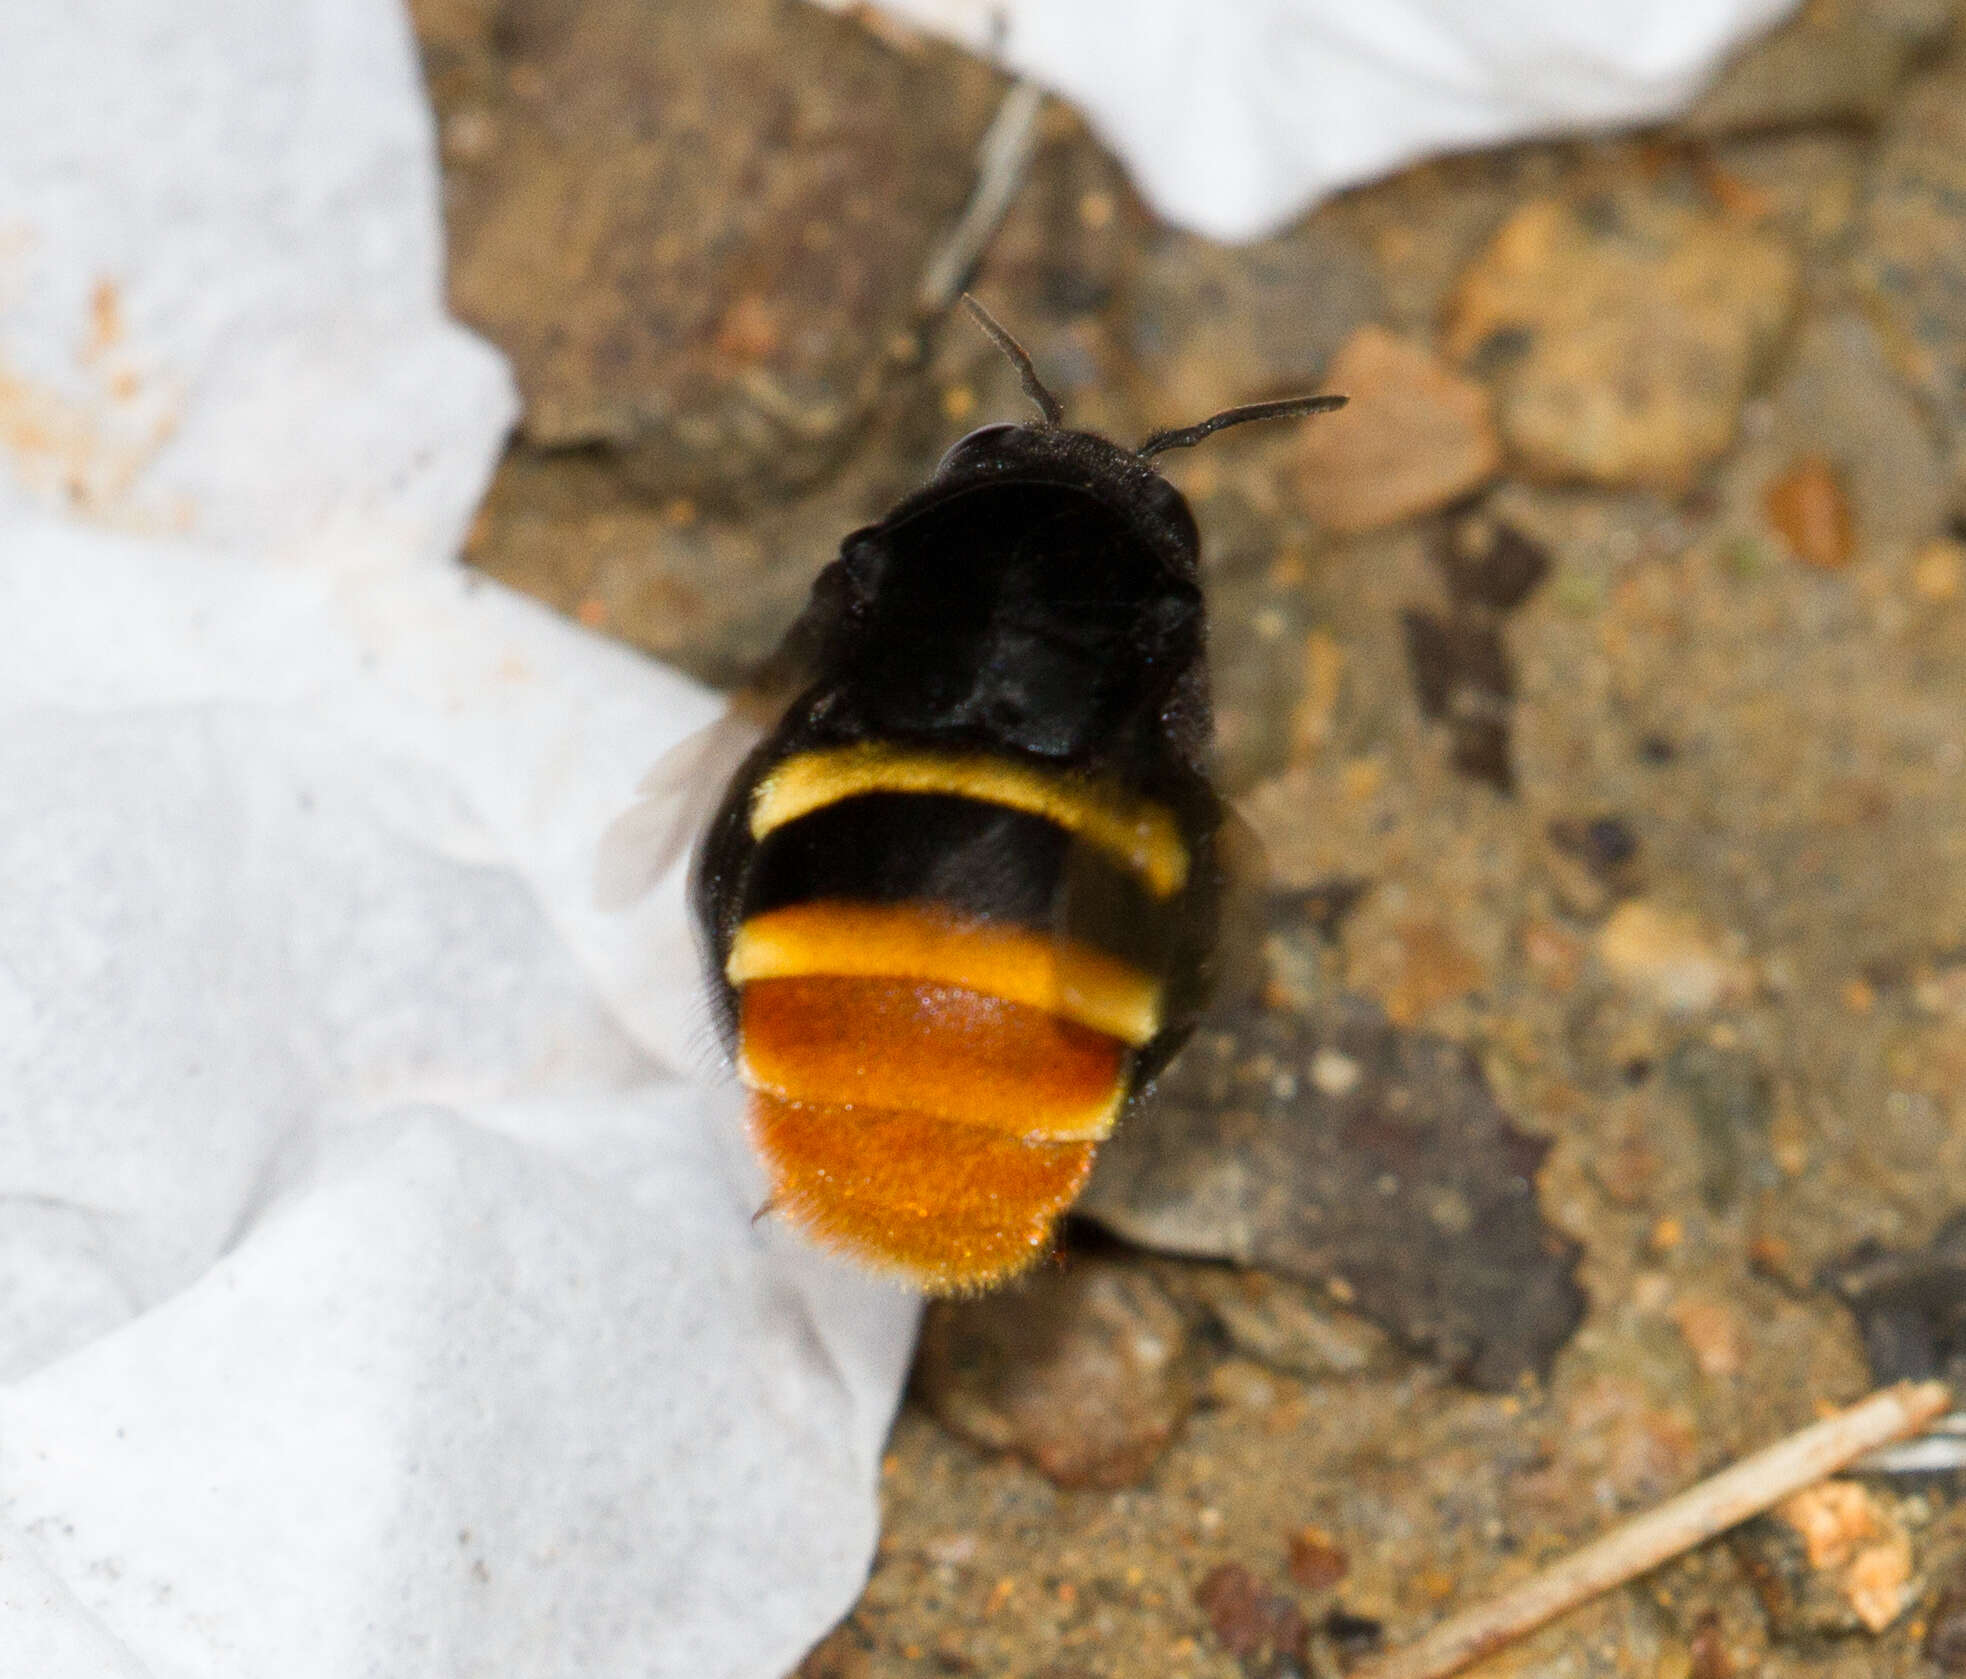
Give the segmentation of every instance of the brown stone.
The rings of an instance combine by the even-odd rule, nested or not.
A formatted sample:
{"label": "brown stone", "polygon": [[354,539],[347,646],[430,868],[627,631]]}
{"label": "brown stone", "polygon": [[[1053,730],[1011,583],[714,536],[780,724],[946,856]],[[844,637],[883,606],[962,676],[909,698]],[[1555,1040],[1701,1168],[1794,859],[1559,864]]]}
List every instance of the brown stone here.
{"label": "brown stone", "polygon": [[1741,402],[1790,314],[1797,287],[1797,263],[1784,244],[1761,230],[1657,196],[1625,195],[1599,197],[1579,206],[1549,197],[1522,205],[1463,276],[1447,309],[1447,351],[1490,381],[1505,443],[1526,469],[1544,477],[1685,490],[1733,441]]}
{"label": "brown stone", "polygon": [[1501,453],[1484,388],[1451,370],[1424,347],[1373,324],[1355,330],[1340,349],[1322,383],[1349,398],[1348,407],[1304,426],[1295,447],[1294,479],[1300,504],[1319,523],[1346,533],[1369,530],[1443,507],[1485,483],[1500,467]]}
{"label": "brown stone", "polygon": [[1322,1529],[1306,1526],[1292,1533],[1288,1541],[1289,1570],[1293,1579],[1308,1591],[1326,1591],[1337,1585],[1348,1571],[1348,1560],[1344,1551]]}
{"label": "brown stone", "polygon": [[[471,95],[473,145],[454,151],[447,189],[453,307],[512,356],[524,400],[523,435],[542,447],[605,447],[648,492],[756,501],[806,483],[851,445],[895,362],[891,346],[911,328],[920,269],[974,185],[974,147],[994,108],[999,82],[987,68],[944,46],[900,54],[848,20],[770,0],[650,8],[639,0],[516,0],[500,9],[490,68]],[[434,21],[469,7],[423,0]]]}
{"label": "brown stone", "polygon": [[917,1390],[930,1410],[951,1430],[987,1448],[1014,1451],[1060,1485],[1118,1487],[1138,1481],[1166,1447],[1192,1405],[1195,1387],[1182,1315],[1152,1278],[1140,1269],[1100,1260],[1075,1260],[1067,1268],[1042,1270],[1023,1284],[980,1299],[936,1302],[926,1315],[916,1369]]}
{"label": "brown stone", "polygon": [[1835,467],[1822,454],[1811,454],[1801,458],[1764,488],[1763,507],[1769,520],[1798,559],[1820,570],[1838,570],[1849,563],[1855,539],[1849,502]]}

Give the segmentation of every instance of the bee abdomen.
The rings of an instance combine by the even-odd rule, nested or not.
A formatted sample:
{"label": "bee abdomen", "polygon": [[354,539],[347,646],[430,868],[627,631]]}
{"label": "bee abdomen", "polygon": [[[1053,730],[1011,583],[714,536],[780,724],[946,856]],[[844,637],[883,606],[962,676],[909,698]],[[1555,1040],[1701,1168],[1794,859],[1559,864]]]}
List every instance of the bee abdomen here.
{"label": "bee abdomen", "polygon": [[[752,1092],[752,1129],[772,1177],[772,1205],[820,1239],[937,1292],[982,1287],[1029,1264],[1074,1196],[1130,1092],[1135,1054],[1161,1031],[1164,949],[1177,911],[1165,887],[1187,864],[1170,819],[1150,803],[1102,795],[1097,815],[1076,808],[1083,785],[1017,765],[993,782],[985,760],[964,759],[940,782],[935,759],[865,755],[800,771],[798,757],[762,782],[751,809],[757,844],[724,970],[735,997],[738,1072]],[[876,777],[897,764],[901,793]]]}

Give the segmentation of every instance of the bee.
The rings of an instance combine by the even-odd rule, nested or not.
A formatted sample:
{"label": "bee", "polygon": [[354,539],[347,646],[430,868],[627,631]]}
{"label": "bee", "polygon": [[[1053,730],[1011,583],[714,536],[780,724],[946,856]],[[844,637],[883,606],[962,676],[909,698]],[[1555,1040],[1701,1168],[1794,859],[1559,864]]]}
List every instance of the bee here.
{"label": "bee", "polygon": [[1191,1033],[1211,991],[1224,875],[1224,808],[1208,773],[1212,734],[1196,520],[1153,458],[1235,424],[1335,409],[1343,397],[1317,396],[1242,406],[1128,448],[1067,427],[1024,350],[971,298],[970,311],[1015,367],[1040,421],[986,426],[953,446],[926,485],[845,541],[761,679],[777,720],[736,771],[697,846],[690,886],[717,1022],[747,1096],[752,1139],[770,1177],[769,1209],[821,1244],[936,1294],[982,1291],[1031,1265],[1087,1179],[1099,1144]]}

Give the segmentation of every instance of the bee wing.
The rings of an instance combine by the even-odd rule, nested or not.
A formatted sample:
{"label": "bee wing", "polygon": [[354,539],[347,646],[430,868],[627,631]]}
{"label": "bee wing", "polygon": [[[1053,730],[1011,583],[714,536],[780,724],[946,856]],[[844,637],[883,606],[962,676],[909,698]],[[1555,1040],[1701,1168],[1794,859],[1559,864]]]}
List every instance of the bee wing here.
{"label": "bee wing", "polygon": [[839,609],[836,592],[823,577],[805,611],[750,681],[733,695],[725,713],[704,728],[676,743],[656,761],[638,786],[635,802],[603,832],[596,858],[595,902],[605,912],[623,911],[647,895],[679,863],[708,822],[736,770],[811,682]]}
{"label": "bee wing", "polygon": [[596,852],[595,903],[603,912],[625,911],[652,891],[674,868],[707,823],[731,776],[767,731],[755,716],[735,702],[720,717],[663,752],[637,787],[635,801],[603,832]]}

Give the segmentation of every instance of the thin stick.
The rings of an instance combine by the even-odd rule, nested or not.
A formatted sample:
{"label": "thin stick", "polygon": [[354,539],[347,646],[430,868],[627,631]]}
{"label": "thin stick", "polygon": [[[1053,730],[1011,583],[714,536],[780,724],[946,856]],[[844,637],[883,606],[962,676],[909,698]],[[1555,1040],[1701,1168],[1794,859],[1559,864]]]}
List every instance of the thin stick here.
{"label": "thin stick", "polygon": [[952,304],[1013,201],[1037,142],[1037,124],[1045,96],[1041,86],[1021,79],[1008,90],[978,148],[978,182],[957,223],[930,257],[917,292],[917,306],[923,314],[938,314]]}
{"label": "thin stick", "polygon": [[1898,1383],[1722,1471],[1617,1528],[1489,1602],[1448,1618],[1414,1644],[1352,1671],[1352,1679],[1441,1679],[1544,1625],[1570,1609],[1673,1558],[1847,1466],[1872,1450],[1918,1433],[1951,1407],[1952,1397],[1944,1382]]}

